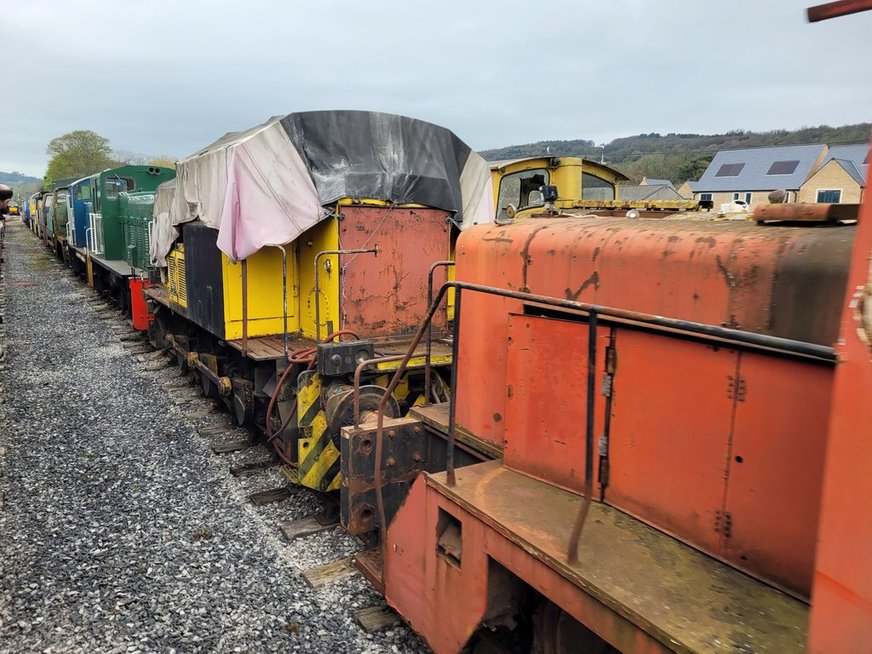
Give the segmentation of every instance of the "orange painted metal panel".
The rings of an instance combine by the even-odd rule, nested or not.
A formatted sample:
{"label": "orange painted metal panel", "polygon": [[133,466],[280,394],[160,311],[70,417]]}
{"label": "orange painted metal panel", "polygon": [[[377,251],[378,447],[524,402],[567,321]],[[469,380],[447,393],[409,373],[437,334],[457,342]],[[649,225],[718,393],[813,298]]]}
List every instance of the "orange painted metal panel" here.
{"label": "orange painted metal panel", "polygon": [[816,541],[827,427],[831,398],[833,371],[831,366],[781,359],[745,352],[740,359],[741,395],[737,403],[730,457],[725,509],[730,517],[731,529],[724,541],[723,556],[737,565],[774,581],[806,596],[810,594]]}
{"label": "orange painted metal panel", "polygon": [[[587,406],[588,325],[583,323],[528,316],[514,315],[509,318],[507,357],[507,376],[509,383],[507,390],[504,461],[505,466],[580,494],[584,485],[585,437]],[[602,368],[609,330],[601,327],[598,331],[598,368]],[[594,415],[599,426],[594,435],[601,433],[603,412],[599,383],[596,385]]]}
{"label": "orange painted metal panel", "polygon": [[[341,207],[345,218],[340,222],[339,235],[340,248],[347,249],[378,247],[378,254],[359,254],[343,255],[339,263],[343,271],[340,302],[342,327],[356,331],[363,337],[392,336],[413,333],[421,323],[427,311],[427,291],[429,267],[433,262],[446,259],[450,248],[448,213],[442,210],[426,208],[365,207],[351,205]],[[445,328],[445,313],[440,311],[434,318],[435,329]]]}
{"label": "orange painted metal panel", "polygon": [[[807,229],[719,222],[559,218],[526,220],[509,226],[488,225],[469,228],[458,238],[456,279],[677,318],[830,345],[835,337],[838,322],[827,308],[840,305],[854,228]],[[459,359],[457,422],[462,428],[498,445],[503,444],[505,423],[494,421],[493,415],[505,413],[505,345],[508,312],[524,312],[520,302],[464,294]]]}
{"label": "orange painted metal panel", "polygon": [[730,390],[730,378],[736,375],[737,355],[735,350],[714,347],[695,342],[623,329],[619,331],[616,340],[617,362],[609,443],[610,477],[605,493],[605,501],[709,552],[718,553],[721,548],[721,517],[733,406]]}
{"label": "orange painted metal panel", "polygon": [[872,640],[872,557],[869,552],[872,541],[872,511],[869,506],[872,495],[872,355],[872,324],[864,324],[863,310],[872,318],[868,303],[872,301],[872,202],[867,200],[862,207],[847,289],[847,297],[841,313],[840,339],[836,349],[840,360],[836,369],[826,459],[813,592],[809,651],[815,654],[862,654],[869,651]]}
{"label": "orange painted metal panel", "polygon": [[[481,531],[472,527],[462,510],[427,488],[424,474],[415,480],[406,500],[388,530],[385,564],[385,598],[428,643],[436,654],[459,652],[478,626],[487,606],[487,560]],[[463,520],[461,565],[456,566],[437,554],[437,527],[440,508]]]}

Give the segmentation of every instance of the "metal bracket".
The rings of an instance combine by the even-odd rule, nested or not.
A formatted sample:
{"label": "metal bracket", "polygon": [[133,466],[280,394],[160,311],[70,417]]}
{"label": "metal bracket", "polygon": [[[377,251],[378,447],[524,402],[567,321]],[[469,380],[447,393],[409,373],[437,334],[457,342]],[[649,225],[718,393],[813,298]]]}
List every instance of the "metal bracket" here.
{"label": "metal bracket", "polygon": [[[374,472],[375,460],[376,426],[372,425],[358,428],[344,427],[341,433],[341,455],[342,485],[340,491],[341,524],[351,535],[362,535],[379,529]],[[382,484],[386,519],[389,523],[407,495],[410,485],[418,475],[427,468],[426,435],[422,423],[410,418],[384,420],[384,436],[381,460]]]}

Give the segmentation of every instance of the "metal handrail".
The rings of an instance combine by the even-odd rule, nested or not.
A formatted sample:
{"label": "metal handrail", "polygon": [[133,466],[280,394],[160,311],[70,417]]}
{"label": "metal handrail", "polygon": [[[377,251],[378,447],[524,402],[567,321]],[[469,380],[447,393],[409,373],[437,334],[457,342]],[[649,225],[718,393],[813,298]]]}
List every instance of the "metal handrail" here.
{"label": "metal handrail", "polygon": [[360,385],[360,381],[363,369],[374,364],[398,361],[402,360],[405,355],[390,355],[388,356],[370,358],[360,362],[355,369],[353,385],[353,404],[354,426],[355,429],[359,428],[360,402],[360,395],[359,391]]}
{"label": "metal handrail", "polygon": [[[551,307],[576,311],[587,314],[589,330],[588,407],[593,402],[595,377],[595,332],[600,317],[642,325],[650,329],[673,333],[678,332],[700,337],[756,347],[779,353],[832,362],[836,360],[834,348],[779,337],[762,335],[738,330],[609,307],[465,282],[447,280],[440,289],[379,403],[376,432],[374,481],[382,544],[385,544],[386,523],[382,485],[381,459],[383,447],[384,415],[387,400],[393,393],[423,337],[438,307],[449,289],[455,288],[455,330],[453,342],[452,393],[449,402],[448,448],[446,465],[446,484],[452,487],[456,482],[453,456],[456,437],[457,370],[461,320],[462,294],[463,290]],[[571,541],[577,546],[591,500],[592,472],[586,478],[586,496],[572,532]],[[585,470],[593,470],[593,411],[589,407],[586,433]],[[577,556],[577,551],[568,552],[567,558],[572,563]]]}
{"label": "metal handrail", "polygon": [[[430,363],[432,350],[432,323],[428,323],[427,334],[426,357],[424,389],[425,389],[424,398],[425,396],[424,404],[429,406],[431,395],[431,380],[432,372]],[[429,307],[433,301],[433,274],[437,268],[454,266],[455,262],[450,260],[436,261],[430,267],[428,273],[428,287],[427,306]]]}
{"label": "metal handrail", "polygon": [[[283,349],[286,362],[289,358],[287,321],[288,323],[287,290],[287,252],[284,246],[278,245],[274,245],[273,247],[280,249],[282,256],[282,289],[283,311]],[[247,310],[247,282],[243,290]],[[247,330],[244,338],[247,342]],[[246,328],[245,322],[242,327]]]}

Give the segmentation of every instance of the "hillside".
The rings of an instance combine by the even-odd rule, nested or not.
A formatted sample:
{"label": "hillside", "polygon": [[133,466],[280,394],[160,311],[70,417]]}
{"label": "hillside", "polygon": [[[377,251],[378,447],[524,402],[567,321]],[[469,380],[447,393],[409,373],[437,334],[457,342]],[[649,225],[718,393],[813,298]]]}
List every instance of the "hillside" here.
{"label": "hillside", "polygon": [[724,134],[709,135],[672,133],[665,135],[654,133],[618,138],[605,145],[604,149],[589,140],[544,141],[483,151],[479,153],[490,161],[541,155],[547,152],[555,156],[576,156],[599,160],[603,153],[606,162],[628,175],[633,181],[638,182],[644,176],[669,179],[677,186],[689,179],[698,179],[718,150],[783,145],[823,143],[830,144],[868,142],[872,124],[862,123],[837,127],[824,126],[808,127],[793,131],[783,130],[760,132],[733,130]]}
{"label": "hillside", "polygon": [[42,180],[39,178],[28,176],[16,171],[10,172],[6,172],[0,171],[0,183],[12,186],[19,185],[24,185],[41,184]]}

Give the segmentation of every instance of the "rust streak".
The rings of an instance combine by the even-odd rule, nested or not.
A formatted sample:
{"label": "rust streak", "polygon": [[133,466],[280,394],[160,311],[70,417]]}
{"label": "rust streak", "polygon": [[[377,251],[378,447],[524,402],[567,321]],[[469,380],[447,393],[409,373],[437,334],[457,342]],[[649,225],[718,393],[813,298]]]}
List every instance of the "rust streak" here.
{"label": "rust streak", "polygon": [[599,287],[599,278],[598,271],[594,270],[591,274],[580,286],[577,291],[573,292],[570,288],[565,289],[565,297],[569,300],[577,300],[580,295],[592,284],[597,290]]}
{"label": "rust streak", "polygon": [[718,269],[724,277],[728,287],[732,289],[736,287],[736,281],[734,276],[730,272],[725,265],[720,255],[716,255],[716,262]]}
{"label": "rust streak", "polygon": [[538,227],[529,234],[526,240],[523,248],[520,254],[523,260],[522,269],[522,277],[523,281],[521,291],[524,292],[529,292],[529,289],[527,285],[528,267],[530,260],[530,248],[533,240],[538,233],[550,225],[545,224]]}

